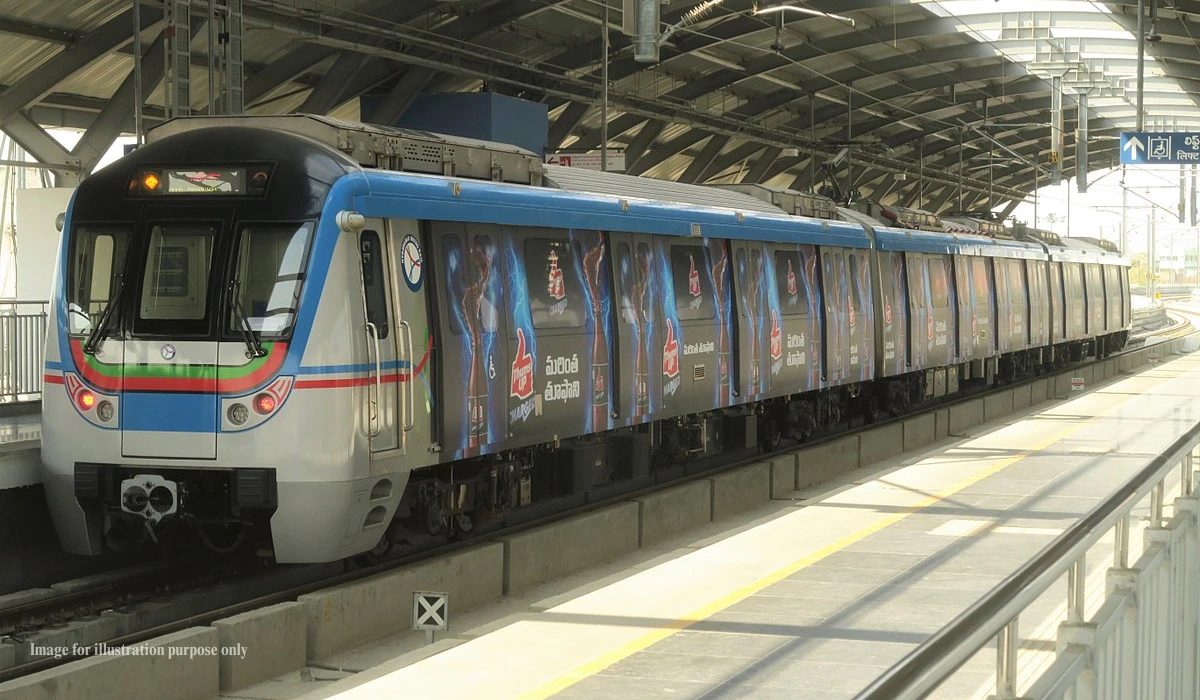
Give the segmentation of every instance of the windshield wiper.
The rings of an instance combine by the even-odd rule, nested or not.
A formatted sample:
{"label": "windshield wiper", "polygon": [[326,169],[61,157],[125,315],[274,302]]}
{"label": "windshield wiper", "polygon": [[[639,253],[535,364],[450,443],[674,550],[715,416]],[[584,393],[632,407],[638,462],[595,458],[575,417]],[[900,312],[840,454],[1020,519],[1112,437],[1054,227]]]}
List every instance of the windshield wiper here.
{"label": "windshield wiper", "polygon": [[229,292],[229,303],[238,323],[240,331],[247,348],[247,358],[264,357],[268,353],[263,347],[257,335],[253,329],[247,317],[239,299],[238,290],[240,286],[240,279],[236,278],[230,283]]}
{"label": "windshield wiper", "polygon": [[82,347],[84,354],[94,355],[100,342],[104,339],[110,321],[122,295],[124,278],[124,274],[116,274],[115,279],[115,284],[105,309],[96,325],[92,329]]}

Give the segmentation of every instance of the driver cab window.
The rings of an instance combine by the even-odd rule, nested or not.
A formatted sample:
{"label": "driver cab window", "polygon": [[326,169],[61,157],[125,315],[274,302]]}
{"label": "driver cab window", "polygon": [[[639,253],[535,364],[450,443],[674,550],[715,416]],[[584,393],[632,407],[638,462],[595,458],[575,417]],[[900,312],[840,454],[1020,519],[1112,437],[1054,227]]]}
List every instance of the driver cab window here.
{"label": "driver cab window", "polygon": [[127,242],[127,232],[116,229],[81,228],[76,231],[72,251],[70,282],[68,286],[68,327],[71,334],[84,334],[89,332],[107,307],[115,289],[117,276],[123,272]]}

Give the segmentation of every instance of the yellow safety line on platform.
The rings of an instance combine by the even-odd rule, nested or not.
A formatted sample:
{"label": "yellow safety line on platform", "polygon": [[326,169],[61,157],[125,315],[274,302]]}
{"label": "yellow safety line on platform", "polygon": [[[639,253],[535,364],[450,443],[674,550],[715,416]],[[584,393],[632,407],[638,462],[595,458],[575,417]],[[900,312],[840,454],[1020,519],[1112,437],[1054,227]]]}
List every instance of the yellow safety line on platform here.
{"label": "yellow safety line on platform", "polygon": [[[606,668],[719,612],[843,549],[961,491],[1041,450],[1095,422],[1114,413],[1130,399],[1125,399],[1111,409],[1056,433],[1016,455],[999,461],[946,489],[926,498],[917,504],[906,508],[779,569],[763,578],[739,588],[593,660],[518,697],[522,700],[542,700],[602,671]],[[1169,377],[1155,383],[1161,384],[1178,377]]]}

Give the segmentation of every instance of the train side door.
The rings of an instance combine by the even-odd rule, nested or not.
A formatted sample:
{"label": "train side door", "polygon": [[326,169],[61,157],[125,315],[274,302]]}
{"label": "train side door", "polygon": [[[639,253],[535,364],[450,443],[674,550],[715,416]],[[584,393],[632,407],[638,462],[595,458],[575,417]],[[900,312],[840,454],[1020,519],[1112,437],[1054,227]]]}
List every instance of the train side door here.
{"label": "train side door", "polygon": [[390,270],[393,262],[390,258],[386,223],[379,219],[367,219],[358,236],[362,290],[367,321],[365,327],[367,354],[365,371],[367,386],[366,425],[372,452],[382,452],[399,448],[401,424],[399,414],[398,367],[397,339],[399,327],[396,311],[393,305]]}
{"label": "train side door", "polygon": [[395,375],[399,417],[398,428],[399,447],[408,455],[430,461],[430,450],[413,446],[430,446],[434,441],[432,432],[433,380],[435,374],[432,367],[434,338],[427,301],[428,260],[418,221],[410,219],[393,219],[388,222],[388,255],[393,264],[390,268],[389,282],[393,291],[392,308],[396,311],[394,323],[395,339],[392,345],[397,354]]}

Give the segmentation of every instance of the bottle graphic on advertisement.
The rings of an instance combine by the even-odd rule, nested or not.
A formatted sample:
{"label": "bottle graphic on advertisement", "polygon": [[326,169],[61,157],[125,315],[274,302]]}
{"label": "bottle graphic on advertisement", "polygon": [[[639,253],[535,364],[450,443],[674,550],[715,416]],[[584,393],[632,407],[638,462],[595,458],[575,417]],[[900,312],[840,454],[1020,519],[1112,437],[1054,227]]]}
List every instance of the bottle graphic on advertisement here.
{"label": "bottle graphic on advertisement", "polygon": [[467,392],[468,450],[474,452],[487,443],[487,403],[488,393],[483,346],[482,300],[490,277],[491,260],[482,246],[472,244],[468,250],[468,257],[473,265],[475,274],[473,282],[465,287],[462,302],[462,307],[470,338],[470,356]]}
{"label": "bottle graphic on advertisement", "polygon": [[558,264],[558,253],[551,248],[548,259],[549,266],[547,290],[550,297],[558,302],[566,297],[563,273]]}
{"label": "bottle graphic on advertisement", "polygon": [[608,375],[609,366],[608,347],[608,328],[601,315],[601,282],[604,269],[604,254],[605,250],[604,233],[598,233],[595,245],[583,255],[583,266],[590,293],[594,333],[593,334],[591,376],[592,401],[591,406],[591,424],[593,430],[603,430],[608,428],[609,408]]}
{"label": "bottle graphic on advertisement", "polygon": [[689,280],[688,286],[689,292],[692,297],[699,297],[701,293],[700,280],[698,271],[696,269],[693,255],[689,255],[689,263],[690,267],[688,280]]}
{"label": "bottle graphic on advertisement", "polygon": [[730,375],[729,371],[730,351],[730,342],[727,317],[729,310],[726,304],[728,254],[725,242],[718,242],[719,254],[715,256],[712,268],[713,281],[715,289],[715,300],[717,331],[716,335],[717,341],[716,347],[718,366],[718,406],[727,406],[730,400]]}
{"label": "bottle graphic on advertisement", "polygon": [[649,391],[649,371],[647,354],[649,319],[650,309],[646,297],[650,282],[650,266],[649,251],[640,248],[635,260],[639,271],[634,283],[634,291],[636,307],[637,336],[639,340],[637,344],[634,373],[635,390],[634,417],[639,419],[649,414],[650,410]]}

